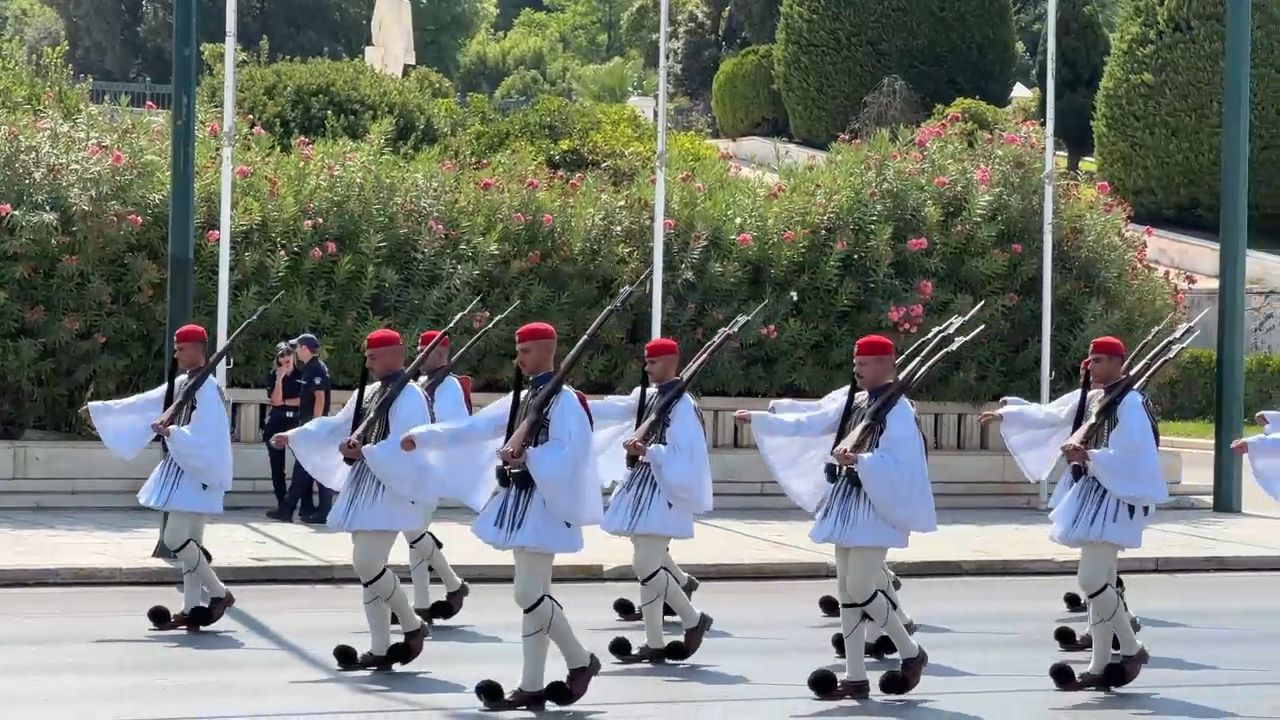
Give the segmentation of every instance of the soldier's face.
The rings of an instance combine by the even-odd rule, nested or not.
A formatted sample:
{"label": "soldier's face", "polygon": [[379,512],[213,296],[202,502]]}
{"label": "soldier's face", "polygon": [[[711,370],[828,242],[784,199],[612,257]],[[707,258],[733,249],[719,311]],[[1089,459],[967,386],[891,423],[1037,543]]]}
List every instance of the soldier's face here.
{"label": "soldier's face", "polygon": [[678,356],[671,355],[657,358],[646,358],[645,368],[651,383],[660,384],[674,379],[678,371]]}
{"label": "soldier's face", "polygon": [[1119,379],[1123,365],[1124,359],[1115,356],[1096,354],[1090,354],[1090,369],[1092,384],[1100,386],[1107,385]]}
{"label": "soldier's face", "polygon": [[894,356],[857,356],[855,360],[855,371],[858,388],[865,390],[881,387],[892,380],[894,371]]}
{"label": "soldier's face", "polygon": [[[442,366],[448,362],[450,349],[442,345],[440,345],[429,355],[425,362],[424,368],[428,370],[433,370]],[[419,351],[425,350],[425,346],[420,346]]]}
{"label": "soldier's face", "polygon": [[175,343],[174,357],[176,358],[178,366],[183,370],[194,370],[204,365],[206,348],[205,343]]}
{"label": "soldier's face", "polygon": [[371,374],[378,378],[384,377],[404,367],[404,346],[399,346],[366,350],[366,364]]}
{"label": "soldier's face", "polygon": [[529,377],[542,373],[553,368],[556,345],[555,341],[549,340],[541,340],[516,344],[516,362],[522,373]]}

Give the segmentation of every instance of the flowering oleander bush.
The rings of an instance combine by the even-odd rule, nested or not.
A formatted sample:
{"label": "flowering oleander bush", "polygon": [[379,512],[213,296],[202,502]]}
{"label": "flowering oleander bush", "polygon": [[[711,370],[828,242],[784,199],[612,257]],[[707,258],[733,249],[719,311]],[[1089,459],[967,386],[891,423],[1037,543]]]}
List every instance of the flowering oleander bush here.
{"label": "flowering oleander bush", "polygon": [[[1039,130],[1023,125],[966,141],[945,120],[901,135],[836,146],[824,165],[788,167],[776,181],[752,174],[692,136],[672,136],[667,181],[665,330],[693,349],[731,316],[769,298],[767,310],[698,380],[700,393],[813,396],[845,381],[854,338],[879,331],[908,344],[939,321],[984,299],[985,335],[937,370],[920,396],[938,399],[977,400],[1035,390],[1038,364],[1040,240]],[[281,288],[287,295],[247,333],[230,376],[234,385],[256,385],[278,339],[304,331],[317,333],[339,386],[355,382],[364,333],[387,324],[410,336],[451,316],[481,292],[492,315],[519,299],[523,306],[460,370],[476,377],[479,389],[504,388],[511,373],[510,330],[534,318],[555,322],[569,345],[619,288],[650,263],[652,188],[645,148],[609,122],[588,122],[593,131],[556,139],[556,118],[572,121],[575,107],[557,106],[554,115],[512,115],[505,135],[478,154],[471,106],[456,107],[458,136],[445,118],[443,143],[412,157],[393,149],[377,131],[363,140],[298,138],[284,151],[270,134],[242,123],[236,142],[231,327]],[[12,436],[27,426],[71,430],[85,397],[113,397],[161,382],[164,367],[168,116],[157,112],[125,113],[114,121],[102,110],[56,99],[80,97],[54,77],[52,95],[36,93],[0,114],[0,340],[0,431]],[[1064,184],[1059,190],[1054,321],[1055,368],[1067,384],[1090,336],[1110,332],[1135,340],[1175,305],[1177,288],[1146,268],[1142,237],[1125,231],[1127,208],[1101,187]],[[196,321],[214,325],[218,233],[219,111],[203,111],[197,143]],[[648,295],[643,293],[607,329],[572,379],[585,391],[606,391],[633,383],[648,327]],[[462,337],[486,319],[482,313],[463,324]],[[585,152],[592,162],[568,163]]]}

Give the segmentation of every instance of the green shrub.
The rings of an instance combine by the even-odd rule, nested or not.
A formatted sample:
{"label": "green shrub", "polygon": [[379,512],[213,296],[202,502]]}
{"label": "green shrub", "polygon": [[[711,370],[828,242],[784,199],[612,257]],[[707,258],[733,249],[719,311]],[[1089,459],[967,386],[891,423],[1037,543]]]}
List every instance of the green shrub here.
{"label": "green shrub", "polygon": [[716,74],[712,89],[712,105],[718,127],[724,136],[733,137],[748,135],[779,135],[785,133],[787,126],[786,109],[774,83],[773,73],[776,49],[774,45],[759,45],[750,47],[738,54],[725,60]]}
{"label": "green shrub", "polygon": [[962,122],[972,126],[975,130],[987,133],[1010,124],[1012,120],[1011,116],[1004,110],[977,99],[969,98],[959,98],[945,106],[936,106],[931,119],[938,121],[949,118],[953,113],[959,115]]}
{"label": "green shrub", "polygon": [[505,78],[498,86],[493,95],[494,100],[502,101],[519,100],[530,100],[547,94],[547,83],[540,73],[532,69],[522,69],[515,72]]}
{"label": "green shrub", "polygon": [[[1122,15],[1097,97],[1093,127],[1100,170],[1131,203],[1137,216],[1150,220],[1164,219],[1216,229],[1220,200],[1220,155],[1223,94],[1224,4],[1220,2],[1166,2],[1162,0],[1132,0]],[[1280,0],[1253,0],[1251,161],[1250,165],[1250,210],[1259,228],[1280,228],[1280,114],[1275,111],[1280,105]]]}
{"label": "green shrub", "polygon": [[1008,100],[1016,54],[1009,0],[792,0],[783,4],[778,33],[779,54],[777,81],[796,137],[810,144],[824,145],[842,133],[859,112],[863,99],[888,75],[899,75],[927,107],[948,103],[957,97],[972,97],[1003,106]]}
{"label": "green shrub", "polygon": [[[1110,48],[1110,41],[1094,0],[1064,0],[1058,7],[1058,33],[1056,78],[1055,135],[1066,145],[1069,171],[1078,172],[1081,158],[1093,152],[1092,120],[1096,95]],[[1042,42],[1037,64],[1037,85],[1046,87],[1047,43]],[[1040,116],[1044,114],[1044,99],[1041,95]]]}
{"label": "green shrub", "polygon": [[[1214,417],[1216,354],[1208,349],[1188,349],[1162,371],[1149,389],[1149,396],[1161,419],[1176,420],[1206,419]],[[1244,405],[1247,418],[1263,410],[1273,410],[1280,406],[1280,355],[1270,354],[1246,355],[1245,364]]]}
{"label": "green shrub", "polygon": [[[366,137],[378,122],[389,123],[389,141],[398,149],[416,151],[435,143],[439,136],[432,113],[433,99],[452,91],[448,81],[429,68],[418,68],[401,80],[376,71],[360,60],[344,61],[314,59],[305,61],[287,61],[269,64],[248,64],[239,71],[237,81],[237,107],[273,136],[282,148],[290,146],[300,137],[314,138],[329,137],[360,139]],[[205,81],[200,88],[200,97],[205,106],[221,108],[221,83]]]}
{"label": "green shrub", "polygon": [[[236,143],[231,319],[233,326],[278,289],[288,292],[246,335],[230,377],[233,385],[255,386],[278,338],[305,328],[319,333],[338,384],[349,386],[359,374],[361,339],[371,328],[389,324],[408,334],[442,321],[482,291],[491,310],[523,301],[511,324],[547,318],[571,338],[582,332],[608,297],[650,263],[652,129],[630,109],[543,99],[524,111],[504,115],[477,101],[441,112],[443,126],[461,133],[429,153],[405,156],[373,138],[320,140],[305,151],[282,152],[273,139],[242,127]],[[785,167],[776,187],[744,175],[692,137],[675,134],[671,145],[664,331],[696,345],[734,314],[768,297],[772,301],[759,324],[742,333],[740,347],[699,378],[702,393],[739,395],[818,395],[847,378],[850,330],[886,332],[906,343],[936,322],[985,298],[986,334],[930,378],[921,398],[973,400],[1034,392],[1039,362],[1040,138],[1034,128],[1018,127],[993,142],[972,144],[944,125],[931,129],[923,146],[913,137],[875,136],[857,145],[839,145],[824,165]],[[88,398],[115,397],[160,382],[165,364],[165,279],[168,166],[165,116],[161,113],[52,115],[39,106],[3,112],[0,126],[15,128],[0,149],[0,361],[0,424],[10,436],[28,425],[54,430],[79,428],[75,410]],[[1141,238],[1127,232],[1127,218],[1099,194],[1064,183],[1058,200],[1053,353],[1057,377],[1070,378],[1087,339],[1105,332],[1136,338],[1171,310],[1171,289],[1140,264]],[[645,301],[641,299],[609,326],[573,376],[585,391],[612,391],[632,381],[639,347],[650,334]],[[202,132],[197,140],[196,321],[213,325],[218,244],[207,234],[218,226],[218,139]],[[481,389],[501,389],[510,378],[510,336],[500,331],[464,364]]]}

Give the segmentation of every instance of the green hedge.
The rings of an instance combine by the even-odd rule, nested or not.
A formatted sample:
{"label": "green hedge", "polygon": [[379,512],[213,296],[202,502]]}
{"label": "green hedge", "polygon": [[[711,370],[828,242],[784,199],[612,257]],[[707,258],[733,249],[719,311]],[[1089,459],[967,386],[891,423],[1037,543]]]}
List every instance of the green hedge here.
{"label": "green hedge", "polygon": [[[768,297],[766,314],[699,378],[701,393],[738,395],[819,395],[846,380],[854,334],[880,330],[907,342],[935,323],[985,298],[986,334],[933,376],[920,397],[971,400],[1034,392],[1039,361],[1040,153],[1036,128],[1004,128],[994,142],[972,143],[941,122],[922,148],[911,134],[836,147],[824,165],[787,167],[777,185],[761,182],[711,154],[707,142],[673,133],[671,145],[664,331],[694,346],[734,314]],[[618,166],[651,161],[653,147],[635,148],[620,114],[633,110],[541,102],[494,125],[524,140],[492,139],[493,155],[453,156],[447,144],[410,157],[375,140],[319,140],[306,152],[282,152],[274,139],[243,128],[236,141],[231,324],[281,288],[287,295],[247,333],[230,377],[233,385],[255,386],[279,338],[307,329],[320,335],[338,384],[349,386],[359,374],[361,338],[373,328],[389,324],[409,333],[439,323],[481,291],[494,311],[517,299],[524,303],[510,323],[550,319],[570,338],[581,332],[609,297],[650,262],[652,191],[648,169],[613,172]],[[81,427],[74,411],[87,399],[117,396],[160,382],[165,364],[165,283],[168,164],[166,113],[142,113],[116,118],[91,108],[38,106],[3,111],[0,126],[12,128],[0,152],[0,324],[0,432],[13,436],[29,425],[58,431]],[[1142,238],[1127,231],[1127,219],[1099,194],[1066,183],[1058,198],[1054,353],[1058,377],[1069,378],[1088,338],[1108,332],[1135,339],[1171,310],[1171,287],[1141,265]],[[202,133],[197,140],[196,321],[213,325],[217,259],[218,139]],[[639,348],[649,333],[646,296],[610,325],[573,378],[586,391],[616,390],[634,380]],[[510,379],[510,328],[498,332],[464,367],[482,389],[500,389]],[[471,103],[441,124],[452,144],[491,124],[492,111]],[[597,163],[577,173],[547,167],[548,149],[577,143]],[[567,126],[579,135],[553,141]]]}
{"label": "green hedge", "polygon": [[[283,149],[302,137],[313,139],[324,137],[365,138],[380,121],[389,124],[389,140],[395,148],[416,152],[439,140],[434,108],[436,99],[453,97],[452,84],[430,68],[417,68],[402,79],[390,77],[359,61],[312,60],[264,64],[251,63],[240,69],[237,78],[237,108],[272,135]],[[200,87],[200,99],[205,106],[221,106],[222,83],[206,79]],[[220,71],[207,78],[222,77]]]}
{"label": "green hedge", "polygon": [[[1130,200],[1138,217],[1152,220],[1167,219],[1216,229],[1219,209],[1225,11],[1223,2],[1168,2],[1164,0],[1132,0],[1113,38],[1113,47],[1097,97],[1093,128],[1100,171],[1108,177],[1118,192]],[[1280,0],[1253,0],[1251,160],[1250,165],[1250,208],[1259,229],[1280,229],[1280,74]]]}
{"label": "green hedge", "polygon": [[774,83],[775,45],[759,45],[750,47],[723,62],[716,74],[712,88],[712,107],[720,133],[727,137],[738,137],[746,135],[760,135],[773,136],[783,134],[787,128],[786,108]]}
{"label": "green hedge", "polygon": [[[1216,364],[1216,355],[1212,350],[1188,349],[1166,368],[1149,389],[1150,398],[1161,419],[1174,420],[1190,420],[1214,417],[1214,395]],[[1280,355],[1270,354],[1246,355],[1245,364],[1244,405],[1246,417],[1251,417],[1261,410],[1273,410],[1280,407]]]}

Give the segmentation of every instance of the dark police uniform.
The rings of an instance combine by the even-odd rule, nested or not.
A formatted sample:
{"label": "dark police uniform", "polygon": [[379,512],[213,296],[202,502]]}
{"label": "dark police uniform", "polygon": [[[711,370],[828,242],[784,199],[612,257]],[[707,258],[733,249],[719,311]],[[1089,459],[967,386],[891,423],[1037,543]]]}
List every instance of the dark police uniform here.
{"label": "dark police uniform", "polygon": [[[335,492],[313,481],[315,480],[295,458],[290,489],[280,513],[291,518],[294,510],[301,501],[300,517],[311,522],[323,523],[331,509]],[[317,393],[322,393],[323,400],[322,413],[327,416],[331,410],[331,379],[327,366],[316,355],[300,367],[300,426],[313,418]],[[319,507],[314,506],[311,489],[313,485],[319,485]]]}
{"label": "dark police uniform", "polygon": [[[263,437],[268,449],[273,488],[278,508],[283,508],[286,498],[286,450],[273,448],[269,442],[274,435],[291,430],[300,424],[300,411],[297,406],[287,405],[271,406],[263,427]],[[296,369],[285,376],[281,385],[282,400],[297,400],[301,395],[300,373]],[[276,384],[278,375],[278,367],[269,373],[264,383],[269,402]]]}

